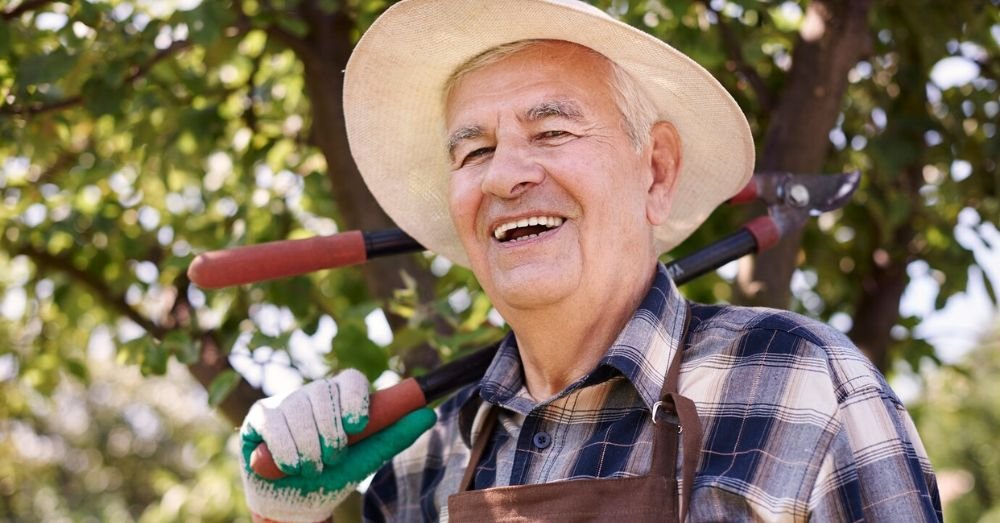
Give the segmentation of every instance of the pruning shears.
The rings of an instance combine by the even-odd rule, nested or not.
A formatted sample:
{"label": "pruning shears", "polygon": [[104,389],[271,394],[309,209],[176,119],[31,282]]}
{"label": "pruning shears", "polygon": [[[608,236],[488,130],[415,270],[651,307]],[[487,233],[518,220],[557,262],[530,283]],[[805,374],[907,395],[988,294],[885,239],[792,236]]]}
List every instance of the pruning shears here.
{"label": "pruning shears", "polygon": [[[666,267],[675,284],[680,285],[747,254],[761,252],[774,246],[783,236],[802,227],[811,216],[840,208],[850,199],[860,182],[860,172],[827,175],[774,172],[755,173],[749,183],[728,203],[739,204],[760,200],[767,204],[768,214],[752,219],[735,232],[685,257],[670,262]],[[254,283],[303,274],[319,270],[359,264],[373,258],[425,250],[418,242],[398,228],[375,231],[353,231],[307,239],[278,241],[203,253],[195,258],[188,270],[189,279],[201,288],[212,289]],[[373,393],[370,400],[369,422],[364,432],[348,437],[349,445],[383,429],[408,413],[446,396],[456,389],[481,379],[498,349],[498,343],[444,365],[419,377],[408,378],[395,385]],[[285,476],[275,464],[266,445],[262,443],[251,455],[251,466],[258,475],[271,480]]]}

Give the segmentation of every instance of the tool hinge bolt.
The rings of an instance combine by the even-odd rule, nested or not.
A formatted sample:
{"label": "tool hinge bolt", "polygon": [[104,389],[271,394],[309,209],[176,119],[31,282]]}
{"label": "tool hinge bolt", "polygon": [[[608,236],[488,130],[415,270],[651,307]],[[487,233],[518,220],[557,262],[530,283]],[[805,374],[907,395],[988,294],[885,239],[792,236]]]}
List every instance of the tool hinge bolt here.
{"label": "tool hinge bolt", "polygon": [[797,207],[804,207],[808,205],[810,197],[808,188],[801,184],[792,184],[788,187],[787,194],[787,202],[791,205]]}

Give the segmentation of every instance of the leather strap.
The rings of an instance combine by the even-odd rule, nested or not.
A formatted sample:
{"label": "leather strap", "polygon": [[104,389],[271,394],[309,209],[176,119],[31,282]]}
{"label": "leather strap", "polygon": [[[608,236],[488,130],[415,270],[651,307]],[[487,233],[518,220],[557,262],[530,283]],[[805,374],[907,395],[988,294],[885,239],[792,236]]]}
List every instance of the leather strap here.
{"label": "leather strap", "polygon": [[685,311],[685,322],[680,343],[668,369],[660,395],[660,402],[667,413],[676,417],[680,426],[672,423],[663,423],[669,420],[657,420],[662,416],[654,409],[654,424],[665,425],[662,430],[676,426],[677,433],[663,441],[654,449],[654,459],[653,466],[661,470],[674,470],[666,467],[676,462],[663,463],[664,460],[676,459],[676,436],[680,436],[683,449],[682,476],[683,492],[679,521],[684,521],[691,502],[695,475],[700,456],[703,431],[694,402],[679,393],[679,373],[684,351],[689,345],[689,330],[692,313],[689,304]]}
{"label": "leather strap", "polygon": [[[688,335],[691,313],[690,308],[685,311],[685,323],[681,342],[668,368],[657,405],[653,410],[654,434],[653,457],[649,476],[661,476],[671,496],[676,496],[676,465],[679,437],[683,450],[683,458],[681,475],[684,489],[679,510],[671,515],[679,515],[678,521],[684,522],[691,503],[695,475],[700,457],[703,432],[694,402],[679,393],[679,373],[684,351],[689,346]],[[629,478],[625,480],[581,480],[539,485],[492,488],[477,493],[474,498],[470,498],[477,466],[491,441],[498,415],[498,407],[490,407],[481,429],[475,438],[471,454],[458,493],[449,498],[449,508],[454,502],[456,510],[461,503],[463,510],[483,504],[490,506],[506,506],[517,501],[522,502],[526,500],[525,494],[535,493],[549,495],[556,491],[561,492],[568,488],[575,493],[575,487],[598,488],[610,481],[618,485],[650,485],[641,478]],[[628,493],[644,495],[644,491],[628,487],[622,494]],[[660,515],[659,520],[666,514],[657,510]]]}
{"label": "leather strap", "polygon": [[460,485],[459,492],[464,492],[472,490],[473,481],[477,467],[492,437],[497,420],[497,407],[491,406],[488,410],[480,431],[476,436],[470,457],[468,466],[467,466]]}

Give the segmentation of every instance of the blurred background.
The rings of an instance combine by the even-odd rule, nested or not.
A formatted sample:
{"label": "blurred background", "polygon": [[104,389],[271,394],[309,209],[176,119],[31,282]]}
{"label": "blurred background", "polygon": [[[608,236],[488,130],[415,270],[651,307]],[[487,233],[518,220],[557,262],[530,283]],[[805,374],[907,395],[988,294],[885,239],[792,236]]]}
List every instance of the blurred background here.
{"label": "blurred background", "polygon": [[[274,282],[215,291],[200,290],[186,279],[185,269],[199,252],[267,241],[392,226],[365,190],[350,157],[342,127],[341,74],[354,43],[389,2],[377,0],[0,0],[0,521],[246,521],[237,471],[235,428],[253,401],[347,367],[359,368],[380,385],[429,369],[503,335],[503,322],[469,273],[430,252]],[[682,288],[692,300],[777,306],[820,318],[848,334],[886,375],[909,407],[935,466],[949,521],[1000,521],[1000,322],[997,293],[1000,282],[1000,142],[997,137],[1000,12],[997,0],[696,1],[595,1],[600,8],[679,48],[714,73],[743,107],[757,139],[758,171],[825,172],[862,171],[861,187],[847,208],[812,219],[803,232],[759,259],[735,262]],[[722,209],[698,233],[669,256],[680,256],[732,231],[759,209]]]}

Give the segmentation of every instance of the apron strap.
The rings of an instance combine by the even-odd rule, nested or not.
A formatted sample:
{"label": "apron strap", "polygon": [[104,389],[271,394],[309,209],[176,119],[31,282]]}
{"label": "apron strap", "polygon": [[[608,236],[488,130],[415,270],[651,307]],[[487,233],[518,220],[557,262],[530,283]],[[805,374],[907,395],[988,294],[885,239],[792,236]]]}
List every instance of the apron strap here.
{"label": "apron strap", "polygon": [[679,393],[679,376],[684,349],[689,345],[688,338],[691,315],[689,304],[685,313],[685,322],[681,341],[668,369],[661,392],[661,399],[654,406],[652,414],[659,444],[654,449],[653,468],[660,471],[676,471],[677,438],[680,436],[683,453],[682,473],[683,493],[679,521],[683,522],[691,502],[695,475],[700,456],[703,431],[694,402]]}
{"label": "apron strap", "polygon": [[680,436],[683,453],[682,474],[683,492],[679,521],[683,522],[691,502],[695,475],[700,455],[703,432],[694,402],[676,392],[670,392],[658,404],[663,406],[655,421],[658,443],[654,449],[653,468],[658,471],[667,472],[676,471],[677,438]]}
{"label": "apron strap", "polygon": [[[654,405],[652,416],[654,435],[653,461],[650,473],[668,476],[668,481],[675,482],[677,452],[679,435],[683,449],[682,478],[683,484],[683,494],[679,511],[680,523],[684,521],[691,502],[695,475],[700,456],[703,431],[694,402],[679,393],[679,373],[684,350],[688,345],[688,330],[691,316],[690,305],[686,313],[682,339],[668,369],[658,402]],[[490,442],[498,417],[498,407],[490,406],[480,430],[476,436],[469,460],[458,493],[472,490],[476,469]]]}
{"label": "apron strap", "polygon": [[473,481],[478,464],[482,457],[488,444],[492,440],[492,436],[497,420],[497,415],[498,408],[495,406],[488,406],[488,411],[481,428],[476,436],[470,457],[468,466],[467,466],[462,480],[458,492],[464,492],[472,490]]}

